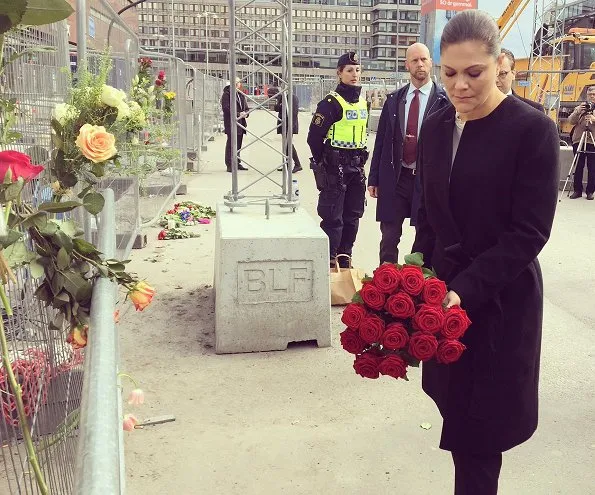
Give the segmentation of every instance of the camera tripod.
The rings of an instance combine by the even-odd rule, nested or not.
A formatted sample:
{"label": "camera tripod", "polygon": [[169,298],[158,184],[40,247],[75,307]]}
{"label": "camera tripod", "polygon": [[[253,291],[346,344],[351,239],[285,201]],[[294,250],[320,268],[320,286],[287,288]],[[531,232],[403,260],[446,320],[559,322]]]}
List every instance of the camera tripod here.
{"label": "camera tripod", "polygon": [[[561,202],[563,193],[564,193],[569,182],[571,177],[576,169],[579,159],[587,159],[587,154],[591,154],[595,153],[595,151],[587,151],[587,144],[591,143],[591,144],[595,143],[592,131],[588,127],[582,134],[571,164],[570,168],[562,189],[560,192],[558,201]],[[567,197],[569,197],[571,193],[572,188],[570,188],[567,193]],[[581,179],[582,182],[582,176]]]}

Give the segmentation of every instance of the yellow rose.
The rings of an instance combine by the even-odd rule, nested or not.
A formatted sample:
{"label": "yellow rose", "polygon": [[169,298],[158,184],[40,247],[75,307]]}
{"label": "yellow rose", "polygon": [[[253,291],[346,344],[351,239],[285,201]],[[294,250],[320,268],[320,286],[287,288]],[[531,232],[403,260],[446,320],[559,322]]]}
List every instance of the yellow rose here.
{"label": "yellow rose", "polygon": [[118,153],[115,147],[115,139],[114,135],[106,131],[105,127],[101,126],[96,126],[88,124],[84,124],[81,128],[78,136],[76,140],[76,144],[84,156],[95,163],[100,163],[110,159]]}
{"label": "yellow rose", "polygon": [[126,97],[126,93],[111,86],[103,84],[100,98],[101,102],[108,106],[116,108],[121,105],[124,101]]}
{"label": "yellow rose", "polygon": [[116,121],[120,121],[131,116],[131,111],[129,105],[124,102],[122,102],[116,107],[118,112],[117,111],[117,116]]}

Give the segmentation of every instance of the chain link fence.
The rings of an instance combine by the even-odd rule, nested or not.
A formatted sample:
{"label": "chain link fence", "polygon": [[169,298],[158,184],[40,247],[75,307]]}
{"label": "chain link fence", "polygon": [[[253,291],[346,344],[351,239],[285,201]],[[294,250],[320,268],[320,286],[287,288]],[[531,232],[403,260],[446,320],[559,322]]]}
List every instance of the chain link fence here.
{"label": "chain link fence", "polygon": [[[22,388],[25,409],[43,473],[51,493],[70,493],[74,478],[77,438],[75,433],[78,410],[81,400],[83,351],[74,349],[66,342],[64,329],[53,329],[50,324],[55,314],[33,295],[40,282],[33,278],[28,267],[14,268],[16,280],[5,285],[13,315],[9,316],[4,309],[2,315],[13,370]],[[64,101],[69,86],[67,30],[65,21],[49,25],[13,30],[6,34],[5,60],[28,49],[29,54],[19,58],[9,64],[0,79],[0,97],[13,103],[13,111],[3,113],[3,129],[11,126],[6,120],[12,119],[14,134],[3,150],[10,149],[29,154],[35,163],[47,165],[51,154],[50,117],[56,104]],[[38,493],[22,440],[15,400],[7,381],[6,371],[3,366],[0,370],[0,493]],[[34,205],[52,198],[52,191],[47,177],[41,176],[27,185],[22,196],[23,202]]]}

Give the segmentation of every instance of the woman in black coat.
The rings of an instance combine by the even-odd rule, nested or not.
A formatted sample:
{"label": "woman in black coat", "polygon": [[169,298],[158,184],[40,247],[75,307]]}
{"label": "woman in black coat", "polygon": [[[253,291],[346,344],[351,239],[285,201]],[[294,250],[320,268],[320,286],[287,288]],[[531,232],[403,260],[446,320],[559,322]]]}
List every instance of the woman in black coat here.
{"label": "woman in black coat", "polygon": [[558,163],[559,148],[556,126],[548,117],[517,99],[502,94],[495,85],[500,60],[499,31],[493,19],[482,11],[470,10],[458,14],[446,25],[441,38],[441,78],[452,105],[433,114],[424,121],[421,133],[420,167],[422,191],[414,251],[423,252],[424,260],[448,284],[447,306],[460,305],[467,310],[472,324],[463,339],[467,349],[459,361],[450,365],[423,363],[423,389],[434,399],[444,419],[440,447],[452,452],[455,468],[455,495],[496,495],[503,452],[529,439],[537,428],[538,408],[538,387],[542,325],[543,283],[537,256],[548,240],[553,221],[559,180]]}
{"label": "woman in black coat", "polygon": [[[277,134],[282,134],[283,130],[282,121],[286,113],[283,109],[283,94],[279,93],[276,97],[274,110],[278,112],[277,123],[278,121],[277,130]],[[298,117],[299,107],[299,101],[297,95],[293,94],[292,97],[292,134],[298,134],[299,130],[299,121]],[[292,172],[293,174],[303,170],[295,147],[292,143],[292,157],[294,166]],[[282,167],[277,170],[281,171]]]}

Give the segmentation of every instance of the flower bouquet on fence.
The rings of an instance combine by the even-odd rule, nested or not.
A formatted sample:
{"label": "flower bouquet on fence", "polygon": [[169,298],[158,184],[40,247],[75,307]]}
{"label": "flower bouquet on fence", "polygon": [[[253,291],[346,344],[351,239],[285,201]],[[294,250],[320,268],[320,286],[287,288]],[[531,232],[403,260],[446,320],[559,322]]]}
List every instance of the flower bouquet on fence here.
{"label": "flower bouquet on fence", "polygon": [[405,266],[388,263],[383,264],[375,270],[372,278],[364,278],[362,288],[354,297],[353,302],[344,309],[342,321],[347,327],[340,335],[342,347],[348,352],[356,356],[353,366],[356,373],[366,378],[378,378],[380,374],[407,380],[407,368],[411,366],[418,367],[420,362],[434,359],[440,363],[449,364],[457,361],[465,350],[465,346],[460,340],[471,323],[465,311],[457,306],[444,308],[442,303],[447,293],[446,284],[437,278],[431,270],[423,268],[423,256],[418,252],[405,257]]}

